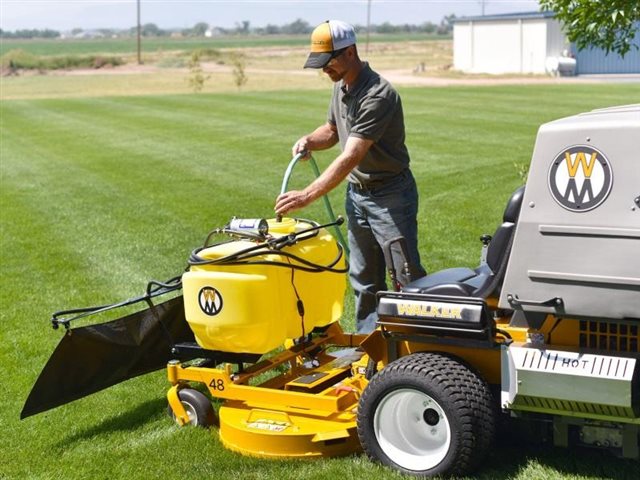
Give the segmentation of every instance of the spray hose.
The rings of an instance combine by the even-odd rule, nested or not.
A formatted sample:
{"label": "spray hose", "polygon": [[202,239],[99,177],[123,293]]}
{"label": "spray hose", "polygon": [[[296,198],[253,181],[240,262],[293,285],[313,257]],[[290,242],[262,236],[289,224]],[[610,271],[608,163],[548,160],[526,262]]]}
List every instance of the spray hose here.
{"label": "spray hose", "polygon": [[[285,172],[282,183],[280,194],[283,194],[287,191],[289,180],[295,166],[299,160],[305,157],[309,153],[309,157],[308,161],[314,172],[317,179],[320,175],[320,171],[314,158],[309,152],[301,152],[292,158]],[[343,236],[341,230],[337,227],[341,224],[336,223],[334,229],[340,245],[344,248],[347,256],[349,255],[348,245]],[[336,222],[336,217],[326,194],[322,196],[324,204],[331,222]]]}

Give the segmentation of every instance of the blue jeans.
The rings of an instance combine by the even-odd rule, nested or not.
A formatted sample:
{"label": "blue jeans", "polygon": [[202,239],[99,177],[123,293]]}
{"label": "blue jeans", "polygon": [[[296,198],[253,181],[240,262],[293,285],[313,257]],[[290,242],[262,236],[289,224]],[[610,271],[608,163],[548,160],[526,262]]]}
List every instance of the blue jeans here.
{"label": "blue jeans", "polygon": [[[368,333],[374,330],[377,319],[376,304],[376,292],[387,290],[386,277],[386,266],[382,246],[390,239],[401,236],[406,239],[408,250],[408,261],[411,280],[416,280],[426,274],[421,265],[417,244],[417,228],[418,194],[414,176],[407,170],[380,186],[368,189],[349,183],[347,190],[345,207],[348,220],[348,240],[350,251],[350,281],[355,293],[356,331],[360,333]],[[403,273],[404,267],[403,257],[397,244],[392,250],[392,257],[398,281],[404,285],[409,281]]]}

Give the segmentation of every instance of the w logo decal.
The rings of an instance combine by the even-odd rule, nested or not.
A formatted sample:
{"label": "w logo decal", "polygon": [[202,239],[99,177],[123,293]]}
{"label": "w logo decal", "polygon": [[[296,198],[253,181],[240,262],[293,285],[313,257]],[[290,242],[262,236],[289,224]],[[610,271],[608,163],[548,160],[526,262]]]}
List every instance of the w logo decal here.
{"label": "w logo decal", "polygon": [[563,207],[574,212],[582,212],[591,210],[603,203],[611,190],[612,184],[612,173],[609,162],[601,152],[589,146],[579,145],[568,148],[556,156],[549,171],[549,186],[552,196]]}
{"label": "w logo decal", "polygon": [[215,289],[211,287],[205,287],[200,290],[198,297],[198,301],[201,309],[206,315],[213,316],[217,315],[221,311],[223,303],[222,298],[219,292]]}

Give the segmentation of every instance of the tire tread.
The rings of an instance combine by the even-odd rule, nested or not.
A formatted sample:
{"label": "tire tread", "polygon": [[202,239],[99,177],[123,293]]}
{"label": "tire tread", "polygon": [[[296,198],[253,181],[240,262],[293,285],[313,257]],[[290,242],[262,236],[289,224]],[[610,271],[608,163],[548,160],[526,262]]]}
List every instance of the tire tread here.
{"label": "tire tread", "polygon": [[[409,355],[392,362],[374,376],[364,392],[360,402],[358,418],[358,433],[364,450],[371,459],[380,461],[407,473],[430,475],[440,474],[453,475],[462,475],[478,466],[492,443],[495,430],[495,409],[493,399],[487,384],[476,374],[467,367],[455,359],[443,354],[422,352]],[[440,392],[453,409],[459,421],[460,429],[459,445],[453,462],[444,461],[429,471],[423,472],[408,471],[396,465],[388,458],[378,459],[380,449],[373,433],[372,420],[379,398],[395,386],[405,381],[413,385],[427,385],[435,392]]]}

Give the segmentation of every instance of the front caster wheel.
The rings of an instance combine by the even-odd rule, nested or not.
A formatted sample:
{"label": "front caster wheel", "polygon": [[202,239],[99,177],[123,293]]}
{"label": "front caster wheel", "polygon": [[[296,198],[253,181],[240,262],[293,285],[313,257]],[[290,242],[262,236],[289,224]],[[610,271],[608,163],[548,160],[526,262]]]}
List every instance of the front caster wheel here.
{"label": "front caster wheel", "polygon": [[405,473],[422,476],[441,475],[462,475],[475,467],[486,454],[493,438],[495,418],[491,393],[485,383],[474,373],[461,363],[444,355],[429,353],[417,353],[402,358],[390,364],[374,376],[363,393],[358,410],[358,434],[364,450],[370,458]]}
{"label": "front caster wheel", "polygon": [[[192,425],[207,428],[218,424],[218,419],[211,402],[207,396],[197,390],[189,388],[185,388],[178,391],[178,396],[186,412],[189,419],[188,425]],[[169,405],[168,412],[173,419],[176,420],[175,414]]]}

